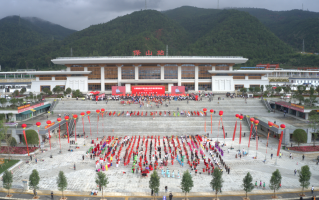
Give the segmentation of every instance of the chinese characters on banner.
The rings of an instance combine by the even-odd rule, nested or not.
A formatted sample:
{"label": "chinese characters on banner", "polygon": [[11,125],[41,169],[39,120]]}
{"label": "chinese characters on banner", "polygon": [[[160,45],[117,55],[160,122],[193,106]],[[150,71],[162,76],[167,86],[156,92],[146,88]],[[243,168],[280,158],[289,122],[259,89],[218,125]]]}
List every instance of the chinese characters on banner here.
{"label": "chinese characters on banner", "polygon": [[[139,50],[135,50],[133,51],[134,55],[134,56],[138,56],[141,55],[141,51]],[[158,50],[157,53],[158,56],[164,56],[164,51],[162,50]],[[145,55],[148,56],[152,56],[152,51],[149,50],[145,52]]]}

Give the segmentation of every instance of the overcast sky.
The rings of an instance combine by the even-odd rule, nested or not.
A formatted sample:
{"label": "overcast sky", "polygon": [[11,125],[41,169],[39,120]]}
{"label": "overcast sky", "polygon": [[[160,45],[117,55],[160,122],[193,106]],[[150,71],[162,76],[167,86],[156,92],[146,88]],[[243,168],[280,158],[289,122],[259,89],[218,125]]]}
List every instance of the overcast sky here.
{"label": "overcast sky", "polygon": [[[63,26],[70,29],[81,30],[91,25],[106,22],[119,16],[125,15],[137,10],[144,9],[145,5],[145,0],[0,0],[0,18],[12,15],[19,15],[22,17],[37,17]],[[284,10],[301,9],[303,3],[304,9],[308,9],[311,11],[319,12],[319,0],[219,0],[219,4],[220,8],[227,7],[250,7],[265,8],[271,10]],[[161,11],[175,8],[187,5],[203,8],[217,8],[217,0],[147,0],[147,8]]]}

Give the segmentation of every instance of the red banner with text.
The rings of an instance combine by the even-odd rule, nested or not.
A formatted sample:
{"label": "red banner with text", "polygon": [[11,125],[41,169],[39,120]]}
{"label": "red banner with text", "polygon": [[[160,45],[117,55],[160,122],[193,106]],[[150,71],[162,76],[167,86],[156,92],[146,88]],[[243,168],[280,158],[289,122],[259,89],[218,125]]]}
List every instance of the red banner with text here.
{"label": "red banner with text", "polygon": [[171,94],[176,95],[185,95],[185,86],[171,86]]}
{"label": "red banner with text", "polygon": [[20,113],[24,112],[28,110],[30,110],[37,107],[45,105],[43,104],[45,103],[40,103],[38,104],[24,108],[18,110],[18,113]]}
{"label": "red banner with text", "polygon": [[165,86],[133,86],[131,87],[132,91],[132,94],[165,94]]}
{"label": "red banner with text", "polygon": [[126,90],[125,86],[112,86],[112,95],[125,95]]}

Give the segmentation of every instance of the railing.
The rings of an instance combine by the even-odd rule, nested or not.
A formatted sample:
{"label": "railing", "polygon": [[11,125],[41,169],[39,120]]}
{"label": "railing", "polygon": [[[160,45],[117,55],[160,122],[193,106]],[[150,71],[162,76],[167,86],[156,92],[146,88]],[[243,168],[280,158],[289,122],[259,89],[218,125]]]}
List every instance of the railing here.
{"label": "railing", "polygon": [[241,56],[93,56],[91,57],[58,57],[55,59],[79,59],[96,58],[244,58]]}
{"label": "railing", "polygon": [[58,103],[59,100],[57,99],[55,99],[51,105],[49,109],[50,112],[53,111],[53,110]]}
{"label": "railing", "polygon": [[[249,116],[245,115],[244,116],[244,122],[245,120],[250,131],[251,128],[251,124]],[[252,129],[252,136],[255,136],[256,135],[256,131],[254,127]]]}
{"label": "railing", "polygon": [[261,100],[267,109],[268,111],[272,112],[273,110],[270,105],[268,101],[266,100],[268,99],[261,98]]}

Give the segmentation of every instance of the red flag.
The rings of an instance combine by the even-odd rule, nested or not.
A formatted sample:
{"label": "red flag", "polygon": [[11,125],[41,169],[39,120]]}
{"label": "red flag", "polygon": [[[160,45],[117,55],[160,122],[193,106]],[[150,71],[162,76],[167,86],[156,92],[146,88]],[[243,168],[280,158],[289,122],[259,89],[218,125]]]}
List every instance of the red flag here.
{"label": "red flag", "polygon": [[252,131],[253,125],[251,124],[250,135],[249,136],[248,149],[250,146],[250,142]]}
{"label": "red flag", "polygon": [[74,127],[75,131],[75,141],[77,141],[76,138],[76,119],[74,119],[74,123],[75,123]]}
{"label": "red flag", "polygon": [[68,125],[68,121],[66,121],[67,132],[68,140],[68,144],[69,142],[69,134]]}
{"label": "red flag", "polygon": [[48,130],[49,135],[49,139],[50,149],[51,151],[51,141],[50,128]]}
{"label": "red flag", "polygon": [[256,142],[256,150],[258,150],[258,142],[257,129],[257,124],[256,127],[256,134],[255,138]]}
{"label": "red flag", "polygon": [[278,157],[280,152],[282,140],[283,136],[283,132],[282,130],[281,134],[278,146],[277,153],[277,155]]}
{"label": "red flag", "polygon": [[23,132],[26,144],[28,155],[29,156],[30,156],[29,153],[28,145],[25,131],[23,128]]}
{"label": "red flag", "polygon": [[82,118],[83,130],[83,134],[84,132],[84,120],[82,116]]}
{"label": "red flag", "polygon": [[60,121],[59,124],[59,137],[60,149],[61,151],[61,147],[60,134]]}
{"label": "red flag", "polygon": [[242,129],[242,124],[240,120],[240,133],[239,140],[239,144],[241,144],[241,139],[242,135],[241,137]]}
{"label": "red flag", "polygon": [[222,117],[220,117],[221,119],[223,132],[224,138],[225,140],[225,130],[223,124]]}
{"label": "red flag", "polygon": [[232,141],[234,141],[236,132],[237,125],[237,121],[236,119],[234,130],[233,137]]}
{"label": "red flag", "polygon": [[211,135],[212,133],[212,113],[211,115]]}
{"label": "red flag", "polygon": [[270,132],[268,132],[267,141],[266,148],[266,152],[267,154],[268,141]]}

